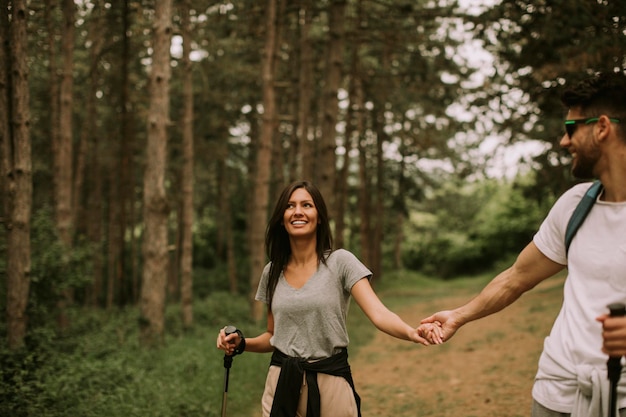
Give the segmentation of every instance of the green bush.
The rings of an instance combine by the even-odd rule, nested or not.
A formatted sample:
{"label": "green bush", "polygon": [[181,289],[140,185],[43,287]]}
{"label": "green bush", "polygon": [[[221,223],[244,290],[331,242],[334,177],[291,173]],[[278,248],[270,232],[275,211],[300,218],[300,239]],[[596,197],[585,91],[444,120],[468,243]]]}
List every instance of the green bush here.
{"label": "green bush", "polygon": [[[179,305],[168,306],[166,313],[167,329],[164,347],[151,350],[140,349],[138,341],[138,308],[115,309],[110,311],[77,309],[70,310],[71,327],[62,337],[43,327],[31,329],[25,348],[16,352],[0,350],[0,415],[51,417],[74,415],[91,417],[162,416],[220,416],[224,374],[223,354],[215,348],[215,339],[219,328],[228,323],[233,323],[245,330],[248,335],[256,335],[264,328],[249,321],[249,306],[246,299],[225,293],[215,293],[194,305],[195,326],[191,331],[183,331]],[[258,407],[269,360],[267,355],[244,354],[235,358],[231,372],[232,395],[229,395],[229,415],[244,415],[251,407]]]}
{"label": "green bush", "polygon": [[493,267],[494,262],[517,253],[530,241],[546,214],[552,201],[538,202],[525,196],[527,185],[485,182],[464,187],[442,190],[441,195],[433,199],[433,205],[429,208],[435,215],[422,212],[413,213],[405,233],[408,237],[403,254],[404,265],[408,268],[443,278],[450,278],[458,275],[479,273]]}

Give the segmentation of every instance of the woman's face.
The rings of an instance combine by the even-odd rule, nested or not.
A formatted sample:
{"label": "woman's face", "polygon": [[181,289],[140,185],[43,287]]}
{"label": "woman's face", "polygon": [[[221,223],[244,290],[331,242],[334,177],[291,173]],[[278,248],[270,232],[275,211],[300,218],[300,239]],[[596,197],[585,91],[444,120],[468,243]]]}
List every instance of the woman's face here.
{"label": "woman's face", "polygon": [[306,189],[302,188],[297,188],[291,195],[287,204],[283,217],[283,223],[287,232],[290,237],[299,237],[311,235],[315,235],[318,222],[318,212],[312,197]]}

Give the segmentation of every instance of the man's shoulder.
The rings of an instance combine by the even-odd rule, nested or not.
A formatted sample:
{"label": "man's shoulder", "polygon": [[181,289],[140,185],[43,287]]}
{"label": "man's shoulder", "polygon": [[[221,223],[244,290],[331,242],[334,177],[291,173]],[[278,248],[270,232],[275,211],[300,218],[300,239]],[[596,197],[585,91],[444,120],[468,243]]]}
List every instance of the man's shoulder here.
{"label": "man's shoulder", "polygon": [[586,181],[588,182],[584,182],[578,183],[571,187],[565,192],[567,193],[574,193],[578,195],[583,195],[589,188],[593,183],[592,181]]}
{"label": "man's shoulder", "polygon": [[574,185],[564,192],[559,199],[570,202],[576,202],[580,201],[587,191],[591,186],[594,182],[583,182]]}

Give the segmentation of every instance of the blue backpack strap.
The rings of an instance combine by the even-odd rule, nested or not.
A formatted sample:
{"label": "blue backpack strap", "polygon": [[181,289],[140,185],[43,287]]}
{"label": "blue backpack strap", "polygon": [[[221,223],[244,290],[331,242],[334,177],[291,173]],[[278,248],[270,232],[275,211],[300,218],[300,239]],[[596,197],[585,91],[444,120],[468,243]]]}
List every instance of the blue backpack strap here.
{"label": "blue backpack strap", "polygon": [[576,233],[594,204],[603,189],[601,182],[597,180],[590,186],[575,209],[568,223],[565,236],[565,241],[566,253],[568,252],[570,244]]}

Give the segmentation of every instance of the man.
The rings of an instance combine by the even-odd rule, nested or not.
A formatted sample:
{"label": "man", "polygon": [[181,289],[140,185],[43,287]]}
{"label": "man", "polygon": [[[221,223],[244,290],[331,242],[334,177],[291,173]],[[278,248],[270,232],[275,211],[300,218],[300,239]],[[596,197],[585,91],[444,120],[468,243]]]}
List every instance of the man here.
{"label": "man", "polygon": [[[531,242],[522,251],[512,266],[498,275],[473,299],[459,308],[439,312],[423,320],[423,326],[442,325],[437,333],[425,326],[421,332],[430,334],[431,342],[447,341],[464,324],[502,310],[539,283],[567,267],[569,273],[564,285],[563,304],[549,336],[545,340],[532,392],[533,400],[532,417],[574,416],[605,416],[608,405],[607,354],[626,355],[626,320],[608,317],[607,304],[626,301],[626,76],[622,73],[600,74],[580,83],[563,94],[562,100],[568,110],[564,134],[559,143],[572,154],[572,174],[581,179],[598,178],[604,188],[566,251],[564,238],[567,225],[573,211],[589,187],[589,183],[576,185],[563,194],[555,204]],[[618,405],[621,417],[626,417],[626,396],[618,395]],[[620,394],[626,393],[626,377],[620,380]]]}

